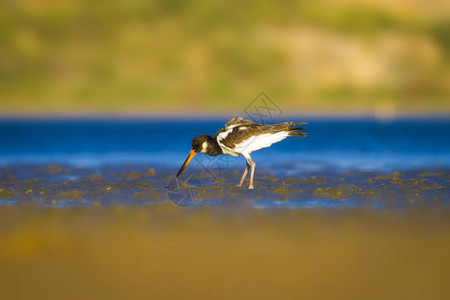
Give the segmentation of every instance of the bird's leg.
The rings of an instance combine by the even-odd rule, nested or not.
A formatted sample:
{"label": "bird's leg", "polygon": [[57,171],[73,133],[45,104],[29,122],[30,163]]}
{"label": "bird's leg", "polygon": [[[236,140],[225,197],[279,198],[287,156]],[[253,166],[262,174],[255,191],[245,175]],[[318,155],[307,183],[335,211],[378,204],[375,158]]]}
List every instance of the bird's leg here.
{"label": "bird's leg", "polygon": [[246,167],[241,178],[239,183],[235,186],[238,187],[242,186],[243,183],[246,177],[248,170],[250,166],[248,162],[246,163]]}
{"label": "bird's leg", "polygon": [[254,189],[253,183],[254,175],[254,174],[256,163],[249,157],[247,161],[251,168],[250,179],[250,181],[248,189]]}

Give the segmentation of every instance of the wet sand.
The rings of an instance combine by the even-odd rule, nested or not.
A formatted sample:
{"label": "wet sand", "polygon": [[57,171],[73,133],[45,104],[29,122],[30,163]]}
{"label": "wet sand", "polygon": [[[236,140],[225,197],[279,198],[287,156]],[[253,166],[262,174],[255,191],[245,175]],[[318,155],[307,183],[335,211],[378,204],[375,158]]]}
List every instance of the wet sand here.
{"label": "wet sand", "polygon": [[255,190],[246,190],[247,180],[243,187],[234,187],[241,175],[238,170],[206,170],[193,168],[178,178],[174,177],[175,170],[165,168],[140,165],[101,166],[93,168],[77,168],[61,165],[14,165],[0,169],[0,204],[31,205],[50,207],[120,205],[170,203],[182,207],[209,205],[267,208],[343,208],[347,207],[398,209],[406,209],[412,207],[442,208],[449,209],[450,173],[446,168],[436,169],[418,169],[389,172],[390,173],[354,171],[337,172],[332,169],[326,169],[316,172],[304,172],[295,176],[275,176],[264,170],[258,171],[255,180]]}
{"label": "wet sand", "polygon": [[159,204],[152,207],[144,206],[129,208],[123,206],[67,209],[55,208],[28,210],[14,206],[0,208],[1,224],[0,247],[2,299],[97,298],[110,299],[168,297],[193,298],[246,298],[369,299],[447,299],[449,294],[450,213],[445,211],[376,212],[372,210],[345,210],[330,212],[319,210],[260,210],[238,211],[206,207],[182,210],[168,204]]}
{"label": "wet sand", "polygon": [[238,171],[225,170],[218,173],[189,171],[179,182],[174,181],[173,171],[149,165],[87,168],[76,168],[63,165],[16,165],[2,168],[0,184],[0,281],[4,287],[0,291],[0,298],[7,299],[153,298],[171,297],[188,298],[220,298],[271,299],[288,298],[324,299],[448,299],[450,292],[448,281],[450,277],[450,247],[449,172],[444,169],[399,171],[390,173],[351,171],[339,173],[332,170],[306,173],[296,177],[279,177],[259,170],[254,191],[233,187],[239,177]]}

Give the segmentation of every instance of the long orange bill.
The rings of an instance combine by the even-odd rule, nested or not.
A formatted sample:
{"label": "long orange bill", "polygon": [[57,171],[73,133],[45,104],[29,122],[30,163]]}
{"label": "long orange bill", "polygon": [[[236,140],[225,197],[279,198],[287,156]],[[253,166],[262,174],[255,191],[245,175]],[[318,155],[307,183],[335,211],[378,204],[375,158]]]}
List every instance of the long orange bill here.
{"label": "long orange bill", "polygon": [[195,156],[196,152],[193,150],[192,149],[187,158],[181,167],[176,176],[178,177],[183,171],[187,166],[194,156]]}

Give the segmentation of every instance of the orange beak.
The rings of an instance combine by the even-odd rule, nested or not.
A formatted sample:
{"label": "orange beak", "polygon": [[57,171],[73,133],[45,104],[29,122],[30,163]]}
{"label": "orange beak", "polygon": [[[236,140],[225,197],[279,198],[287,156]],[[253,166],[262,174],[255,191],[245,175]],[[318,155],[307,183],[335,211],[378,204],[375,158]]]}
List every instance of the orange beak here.
{"label": "orange beak", "polygon": [[181,167],[176,176],[178,177],[183,171],[187,166],[192,159],[196,154],[197,153],[193,150],[192,149],[187,158]]}

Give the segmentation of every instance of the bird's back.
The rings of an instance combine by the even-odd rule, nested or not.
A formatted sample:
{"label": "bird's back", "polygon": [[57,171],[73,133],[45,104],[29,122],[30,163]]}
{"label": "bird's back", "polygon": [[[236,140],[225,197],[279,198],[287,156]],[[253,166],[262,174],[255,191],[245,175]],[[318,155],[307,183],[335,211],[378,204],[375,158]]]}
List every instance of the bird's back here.
{"label": "bird's back", "polygon": [[306,136],[306,132],[298,132],[304,129],[297,126],[307,123],[301,122],[297,123],[287,122],[278,124],[268,125],[259,124],[248,120],[244,120],[240,118],[235,118],[226,123],[224,128],[218,131],[214,137],[220,146],[226,154],[237,155],[244,153],[244,152],[249,153],[269,146],[284,139],[289,136]]}

